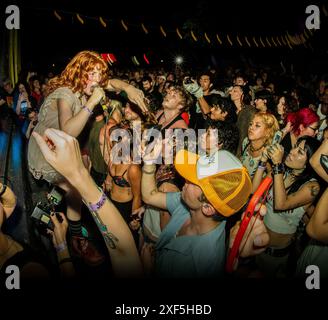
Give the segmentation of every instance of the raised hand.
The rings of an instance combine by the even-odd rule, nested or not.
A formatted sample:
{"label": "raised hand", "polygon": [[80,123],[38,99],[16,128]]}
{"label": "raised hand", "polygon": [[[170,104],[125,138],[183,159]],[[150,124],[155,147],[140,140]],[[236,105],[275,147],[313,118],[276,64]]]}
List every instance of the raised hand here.
{"label": "raised hand", "polygon": [[282,161],[284,154],[284,148],[279,144],[273,144],[267,148],[267,153],[269,157],[272,161],[273,165],[274,164],[282,163]]}
{"label": "raised hand", "polygon": [[149,111],[147,105],[148,105],[147,101],[144,96],[144,93],[140,90],[130,85],[124,89],[128,96],[129,100],[133,102],[139,106],[142,110],[145,113],[149,113]]}
{"label": "raised hand", "polygon": [[46,129],[43,137],[34,131],[32,134],[38,144],[43,155],[49,164],[58,172],[65,177],[69,181],[77,175],[80,175],[83,170],[86,170],[83,163],[78,142],[76,139],[64,132],[56,129]]}
{"label": "raised hand", "polygon": [[[263,221],[263,216],[267,213],[267,209],[264,205],[258,204],[256,208],[256,212],[260,212],[259,213],[258,217],[254,216],[252,217],[241,242],[239,255],[242,257],[247,257],[256,255],[264,251],[266,247],[269,243],[270,239],[269,235]],[[231,230],[230,233],[229,243],[229,247],[232,248],[233,243],[239,229],[240,223],[239,221]]]}
{"label": "raised hand", "polygon": [[186,83],[185,80],[187,79],[184,79],[183,85],[184,89],[197,98],[199,98],[203,96],[203,91],[202,89],[195,80],[192,80],[192,83]]}
{"label": "raised hand", "polygon": [[62,222],[59,221],[55,213],[50,214],[50,218],[54,226],[54,230],[53,231],[48,229],[47,231],[52,237],[52,241],[55,247],[63,243],[66,243],[66,237],[68,226],[68,222],[64,214],[62,213],[58,213],[62,219]]}
{"label": "raised hand", "polygon": [[88,100],[87,103],[89,106],[90,107],[94,107],[99,104],[102,100],[105,100],[105,94],[104,90],[100,87],[95,87],[93,90],[92,94]]}

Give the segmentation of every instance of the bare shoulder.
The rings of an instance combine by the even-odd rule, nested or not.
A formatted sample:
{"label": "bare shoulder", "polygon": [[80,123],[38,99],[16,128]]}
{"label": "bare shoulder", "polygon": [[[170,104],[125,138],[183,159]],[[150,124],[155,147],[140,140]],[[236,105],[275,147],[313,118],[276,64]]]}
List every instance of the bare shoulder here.
{"label": "bare shoulder", "polygon": [[182,119],[177,121],[172,125],[173,126],[170,128],[176,129],[174,128],[181,129],[187,129],[188,127],[188,126],[184,120]]}
{"label": "bare shoulder", "polygon": [[316,181],[311,181],[306,184],[307,188],[309,188],[310,192],[311,192],[311,196],[315,197],[319,194],[320,190],[320,186],[318,182]]}
{"label": "bare shoulder", "polygon": [[136,164],[131,164],[128,169],[128,174],[130,177],[133,176],[141,175],[141,169],[140,165]]}

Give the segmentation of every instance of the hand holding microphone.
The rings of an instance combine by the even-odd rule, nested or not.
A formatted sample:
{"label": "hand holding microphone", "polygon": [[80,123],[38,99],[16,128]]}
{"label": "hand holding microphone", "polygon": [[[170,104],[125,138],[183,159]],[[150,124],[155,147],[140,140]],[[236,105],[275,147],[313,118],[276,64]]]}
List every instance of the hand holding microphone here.
{"label": "hand holding microphone", "polygon": [[90,97],[87,102],[88,106],[89,107],[93,108],[100,103],[100,104],[104,104],[105,102],[105,94],[104,90],[100,87],[99,86],[95,86],[91,88],[92,95]]}

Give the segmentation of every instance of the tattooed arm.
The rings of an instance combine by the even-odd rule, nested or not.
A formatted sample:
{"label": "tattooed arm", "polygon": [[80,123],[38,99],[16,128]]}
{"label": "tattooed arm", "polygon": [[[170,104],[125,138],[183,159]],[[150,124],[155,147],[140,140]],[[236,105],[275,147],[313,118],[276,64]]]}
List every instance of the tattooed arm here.
{"label": "tattooed arm", "polygon": [[[60,173],[77,189],[85,203],[90,203],[95,204],[100,200],[102,193],[98,188],[83,164],[78,143],[76,139],[61,131],[54,129],[47,129],[45,132],[45,139],[35,132],[33,132],[33,136],[39,145],[41,151],[45,158],[54,169]],[[118,277],[133,277],[140,276],[142,272],[141,262],[131,233],[126,223],[116,208],[107,197],[104,203],[97,211],[91,212],[105,240],[109,252],[114,273]],[[52,147],[49,147],[49,140],[51,143]]]}
{"label": "tattooed arm", "polygon": [[[107,197],[105,203],[98,211],[90,211],[104,239],[110,255],[113,268],[116,276],[121,277],[131,277],[141,275],[141,264],[137,250],[131,233],[127,225],[121,215],[111,201]],[[88,172],[84,171],[81,175],[78,176],[72,181],[80,193],[85,203],[98,203],[102,193],[97,187]]]}
{"label": "tattooed arm", "polygon": [[[319,193],[320,187],[317,182],[309,182],[302,186],[299,190],[294,193],[287,195],[282,179],[282,175],[274,175],[274,206],[276,210],[288,210],[311,204]],[[281,176],[281,178],[278,177]]]}

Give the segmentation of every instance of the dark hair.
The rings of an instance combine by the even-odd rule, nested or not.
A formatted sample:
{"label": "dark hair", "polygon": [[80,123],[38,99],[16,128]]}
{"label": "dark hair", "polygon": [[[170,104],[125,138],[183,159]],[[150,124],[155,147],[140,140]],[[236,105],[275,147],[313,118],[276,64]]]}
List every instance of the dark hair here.
{"label": "dark hair", "polygon": [[142,78],[142,82],[146,82],[147,81],[151,83],[152,83],[153,80],[152,79],[150,76],[147,75]]}
{"label": "dark hair", "polygon": [[273,114],[275,113],[274,102],[272,93],[270,91],[263,89],[265,90],[260,90],[255,93],[255,99],[259,99],[266,100],[267,111]]}
{"label": "dark hair", "polygon": [[15,85],[14,92],[17,93],[15,92],[19,93],[19,85],[22,85],[20,84],[24,85],[26,91],[29,97],[30,97],[31,93],[30,87],[28,83],[25,81],[20,81]]}
{"label": "dark hair", "polygon": [[104,113],[104,112],[103,108],[101,104],[98,104],[94,107],[92,117],[94,120],[97,116],[105,114]]}
{"label": "dark hair", "polygon": [[224,150],[228,151],[236,155],[239,139],[239,131],[236,125],[231,123],[227,123],[224,121],[214,121],[216,122],[209,123],[207,127],[207,129],[217,129],[218,137],[218,144],[222,144],[222,145],[221,149]]}
{"label": "dark hair", "polygon": [[132,111],[137,114],[140,118],[142,123],[142,132],[144,128],[147,128],[153,125],[157,124],[157,122],[153,113],[149,112],[146,114],[143,113],[141,108],[136,104],[129,100],[125,102],[128,104],[131,110]]}
{"label": "dark hair", "polygon": [[237,121],[236,107],[235,105],[230,99],[222,97],[217,94],[213,94],[209,96],[208,102],[210,106],[211,107],[215,106],[219,106],[222,111],[223,112],[227,112],[227,115],[224,121],[227,122],[232,123],[236,123]]}
{"label": "dark hair", "polygon": [[209,72],[205,71],[207,72],[201,72],[198,77],[198,82],[202,76],[208,76],[211,84],[212,82],[213,84],[214,79],[213,78],[213,74]]}
{"label": "dark hair", "polygon": [[320,146],[320,142],[315,138],[307,136],[303,136],[298,139],[296,145],[297,147],[302,141],[306,141],[305,142],[304,148],[307,156],[306,165],[304,171],[300,174],[302,175],[297,176],[295,180],[292,184],[287,190],[287,194],[291,194],[295,192],[305,183],[310,180],[314,178],[318,181],[320,181],[319,177],[313,169],[309,161],[312,156]]}
{"label": "dark hair", "polygon": [[252,100],[252,98],[250,94],[250,88],[247,84],[243,86],[237,85],[233,85],[233,89],[235,87],[239,87],[241,90],[243,94],[242,101],[242,105],[250,105]]}
{"label": "dark hair", "polygon": [[296,112],[298,109],[298,104],[296,99],[290,95],[288,94],[281,94],[278,99],[277,104],[278,104],[280,99],[283,97],[285,98],[285,112],[286,114],[292,112]]}
{"label": "dark hair", "polygon": [[239,72],[235,74],[233,80],[236,80],[238,78],[242,78],[246,83],[248,81],[246,75],[240,72]]}

